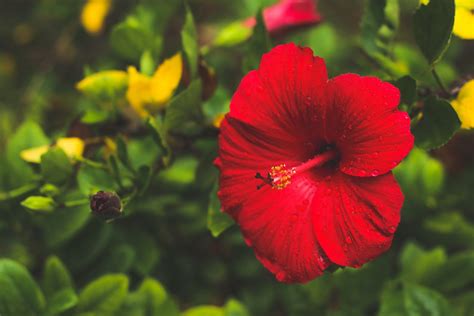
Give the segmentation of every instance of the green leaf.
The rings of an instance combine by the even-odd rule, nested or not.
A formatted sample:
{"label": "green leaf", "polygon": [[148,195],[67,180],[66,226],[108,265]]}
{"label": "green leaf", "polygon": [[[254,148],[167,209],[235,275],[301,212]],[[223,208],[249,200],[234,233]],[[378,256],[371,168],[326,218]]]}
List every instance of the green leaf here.
{"label": "green leaf", "polygon": [[20,151],[44,145],[48,145],[50,141],[39,125],[31,121],[26,121],[17,129],[15,133],[8,142],[6,148],[6,161],[9,172],[5,174],[6,178],[7,188],[16,188],[29,182],[33,177],[34,173],[25,161],[20,158]]}
{"label": "green leaf", "polygon": [[66,288],[62,290],[55,293],[48,301],[46,312],[47,315],[57,315],[72,308],[76,306],[78,302],[78,298],[74,290],[70,288]]}
{"label": "green leaf", "polygon": [[272,44],[268,33],[265,26],[263,19],[262,11],[260,11],[257,16],[257,23],[254,29],[253,34],[248,41],[245,46],[245,52],[243,62],[243,72],[246,73],[254,69],[257,69],[261,58],[263,54],[267,52],[272,48]]}
{"label": "green leaf", "polygon": [[90,211],[89,206],[81,206],[59,208],[45,218],[42,224],[43,233],[45,237],[45,241],[48,247],[55,247],[63,243],[72,237],[85,225],[90,217]]}
{"label": "green leaf", "polygon": [[131,245],[135,252],[135,259],[132,266],[133,271],[134,271],[140,275],[145,276],[150,274],[152,270],[158,262],[160,254],[158,247],[155,240],[152,235],[140,230],[134,230],[127,236],[127,243]]}
{"label": "green leaf", "polygon": [[56,204],[54,200],[50,197],[38,196],[30,196],[21,202],[21,205],[28,209],[32,211],[43,212],[52,212],[56,208]]}
{"label": "green leaf", "polygon": [[84,164],[82,164],[79,169],[77,176],[77,181],[79,189],[82,194],[88,196],[95,193],[100,190],[116,192],[118,188],[113,178],[106,170],[97,168]]}
{"label": "green leaf", "polygon": [[166,131],[185,135],[193,135],[201,131],[203,116],[201,106],[201,101],[202,85],[200,80],[194,80],[189,86],[188,88],[173,98],[168,106],[164,121],[164,126]]}
{"label": "green leaf", "polygon": [[171,316],[178,315],[179,313],[176,306],[174,304],[168,297],[168,296],[163,286],[157,281],[149,278],[144,280],[139,289],[137,293],[143,299],[144,315],[151,316]]}
{"label": "green leaf", "polygon": [[149,50],[146,50],[142,55],[140,59],[140,71],[141,73],[146,75],[151,76],[154,74],[156,66],[155,60],[154,60],[153,56]]}
{"label": "green leaf", "polygon": [[81,122],[85,124],[90,124],[90,125],[102,123],[108,120],[110,112],[106,110],[98,109],[87,109],[84,113],[81,118]]}
{"label": "green leaf", "polygon": [[152,33],[141,21],[141,20],[134,16],[129,16],[125,21],[116,25],[112,30],[110,38],[112,47],[120,56],[133,61],[138,61],[145,50],[150,50],[153,52],[158,52],[161,48],[161,37],[155,37]]}
{"label": "green leaf", "polygon": [[423,226],[427,232],[430,239],[438,243],[454,248],[460,248],[465,247],[473,249],[474,245],[471,240],[474,240],[474,225],[468,221],[459,213],[452,212],[454,213],[443,213],[424,221]]}
{"label": "green leaf", "polygon": [[443,99],[440,99],[434,96],[430,96],[424,101],[423,117],[421,121],[417,124],[413,130],[415,137],[415,144],[424,149],[431,149],[440,147],[446,143],[460,127],[461,123],[456,112],[448,101]]}
{"label": "green leaf", "polygon": [[400,91],[401,97],[401,102],[409,106],[415,102],[417,90],[417,85],[416,80],[411,77],[407,75],[400,78],[395,81],[394,84]]}
{"label": "green leaf", "polygon": [[77,84],[77,89],[90,98],[99,101],[113,101],[123,97],[128,86],[128,76],[125,71],[105,70],[87,76]]}
{"label": "green leaf", "polygon": [[453,316],[451,308],[447,300],[442,295],[435,291],[428,288],[413,284],[405,284],[404,289],[404,304],[408,315],[412,316]]}
{"label": "green leaf", "polygon": [[157,281],[148,277],[142,283],[137,291],[128,295],[122,307],[121,307],[119,315],[124,316],[136,315],[145,316],[176,316],[180,315],[178,308],[171,298],[169,298],[163,286]]}
{"label": "green leaf", "polygon": [[414,18],[414,33],[416,41],[423,54],[430,64],[432,65],[439,61],[446,50],[448,46],[451,36],[454,22],[455,8],[454,0],[430,0],[427,5],[421,5],[415,13]]}
{"label": "green leaf", "polygon": [[399,22],[399,8],[397,0],[366,0],[365,5],[364,14],[362,20],[362,26],[361,36],[362,46],[369,55],[381,54],[385,56],[390,55],[390,46],[389,46],[397,31]]}
{"label": "green leaf", "polygon": [[440,161],[431,157],[424,151],[415,147],[410,153],[408,157],[398,166],[394,169],[394,173],[401,186],[404,193],[407,197],[407,201],[411,203],[423,204],[427,206],[434,206],[436,203],[436,199],[443,187],[445,176],[444,168]]}
{"label": "green leaf", "polygon": [[225,316],[225,313],[223,309],[219,307],[210,305],[202,305],[204,306],[199,306],[188,309],[182,313],[182,316]]}
{"label": "green leaf", "polygon": [[241,21],[238,21],[228,24],[218,31],[219,32],[213,41],[213,45],[216,46],[231,47],[241,43],[248,39],[252,34],[252,29],[246,26]]}
{"label": "green leaf", "polygon": [[249,314],[247,310],[241,303],[234,299],[230,299],[225,305],[224,308],[224,312],[225,316],[249,316]]}
{"label": "green leaf", "polygon": [[378,315],[383,316],[448,316],[453,315],[449,303],[442,295],[435,291],[419,285],[408,283],[391,282],[386,285],[382,294],[381,306]]}
{"label": "green leaf", "polygon": [[46,196],[50,197],[54,197],[59,195],[60,193],[60,189],[56,186],[52,184],[46,183],[39,189],[40,193]]}
{"label": "green leaf", "polygon": [[30,316],[40,315],[45,306],[45,300],[41,291],[29,273],[24,267],[12,260],[8,259],[0,259],[0,315],[5,316]]}
{"label": "green leaf", "polygon": [[115,246],[110,246],[106,251],[99,263],[94,267],[93,275],[99,275],[102,273],[125,273],[129,271],[135,259],[135,250],[130,246],[126,244],[119,244]]}
{"label": "green leaf", "polygon": [[134,172],[134,169],[130,161],[127,146],[123,137],[119,136],[116,140],[117,148],[117,154],[120,161],[124,166],[132,172]]}
{"label": "green leaf", "polygon": [[403,248],[401,256],[401,263],[402,267],[401,276],[408,281],[422,283],[435,271],[442,265],[445,263],[447,258],[444,249],[440,248],[436,248],[430,251],[425,251],[413,243],[409,243]]}
{"label": "green leaf", "polygon": [[67,289],[74,289],[71,277],[67,269],[59,258],[55,256],[50,256],[47,260],[45,265],[43,274],[42,287],[47,298],[49,299],[58,292]]}
{"label": "green leaf", "polygon": [[199,50],[198,41],[198,36],[192,13],[188,5],[186,3],[186,8],[185,21],[181,32],[182,44],[184,50],[186,54],[190,69],[191,78],[195,78],[197,74],[197,70]]}
{"label": "green leaf", "polygon": [[125,275],[119,274],[111,274],[103,276],[87,285],[81,293],[79,297],[79,302],[77,308],[77,312],[88,313],[93,313],[99,315],[113,315],[113,313],[119,309],[128,292],[128,279]]}
{"label": "green leaf", "polygon": [[71,271],[75,272],[80,271],[82,272],[91,266],[88,266],[97,259],[100,255],[104,253],[111,241],[112,237],[112,230],[111,225],[105,225],[98,221],[90,221],[88,225],[87,225],[71,239],[61,249],[60,255]]}
{"label": "green leaf", "polygon": [[73,167],[69,159],[65,153],[62,149],[57,147],[53,147],[41,157],[41,171],[43,176],[46,181],[55,184],[62,184],[68,180],[72,175],[73,171]]}
{"label": "green leaf", "polygon": [[209,197],[209,202],[207,220],[207,226],[210,231],[214,237],[218,237],[221,233],[234,224],[234,222],[230,216],[222,212],[220,202],[217,196],[218,185],[216,181]]}
{"label": "green leaf", "polygon": [[460,290],[474,283],[474,265],[474,251],[469,251],[457,254],[449,258],[443,265],[438,267],[430,274],[426,277],[426,284],[442,292],[451,292],[456,290]]}
{"label": "green leaf", "polygon": [[150,131],[154,141],[158,148],[165,156],[169,154],[170,153],[170,149],[166,141],[166,137],[163,124],[161,117],[157,118],[149,116],[146,121],[146,124]]}
{"label": "green leaf", "polygon": [[399,75],[403,72],[393,60],[392,55],[392,46],[393,40],[397,32],[399,23],[399,7],[398,0],[366,0],[365,5],[364,14],[362,18],[361,31],[361,41],[362,47],[367,54],[389,72],[394,75]]}
{"label": "green leaf", "polygon": [[377,316],[409,316],[406,310],[404,305],[403,290],[402,285],[398,282],[388,282],[384,288],[382,292],[380,308]]}

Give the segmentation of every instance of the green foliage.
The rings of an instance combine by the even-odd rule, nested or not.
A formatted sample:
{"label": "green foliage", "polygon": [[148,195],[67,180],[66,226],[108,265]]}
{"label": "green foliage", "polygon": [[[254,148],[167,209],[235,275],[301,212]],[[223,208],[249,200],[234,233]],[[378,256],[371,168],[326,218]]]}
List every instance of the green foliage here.
{"label": "green foliage", "polygon": [[361,32],[361,43],[364,50],[368,55],[384,67],[390,73],[401,74],[392,58],[392,43],[397,31],[399,23],[399,5],[397,0],[366,0],[364,14],[362,19]]}
{"label": "green foliage", "polygon": [[200,123],[202,120],[201,97],[202,89],[202,84],[200,80],[195,80],[183,91],[174,98],[171,101],[168,107],[164,121],[164,129],[169,132],[187,135],[192,135],[198,133],[202,128]]}
{"label": "green foliage", "polygon": [[90,313],[100,315],[113,315],[113,313],[119,309],[128,292],[128,279],[125,275],[115,274],[108,275],[105,275],[87,285],[82,291],[79,297],[79,301],[77,306],[77,310],[82,313]]}
{"label": "green foliage", "polygon": [[158,55],[161,50],[162,43],[162,39],[154,34],[154,17],[152,12],[147,10],[145,7],[138,7],[135,13],[130,15],[122,22],[115,26],[111,33],[110,42],[113,49],[122,57],[131,60],[138,60],[145,51],[149,51],[154,55]]}
{"label": "green foliage", "polygon": [[455,7],[454,0],[430,0],[427,5],[421,5],[416,12],[414,16],[414,35],[417,43],[423,54],[431,65],[435,64],[441,59],[447,48],[450,40],[454,22],[454,17]]}
{"label": "green foliage", "polygon": [[257,23],[255,27],[252,35],[249,40],[245,46],[245,51],[243,63],[243,72],[246,73],[257,68],[260,62],[262,54],[266,53],[271,49],[272,45],[271,41],[264,24],[262,12],[261,10],[257,15]]}
{"label": "green foliage", "polygon": [[423,118],[413,130],[416,145],[424,149],[430,149],[437,148],[445,144],[460,127],[461,123],[456,112],[446,100],[436,98],[433,96],[426,99],[423,114]]}
{"label": "green foliage", "polygon": [[207,226],[210,231],[214,237],[217,237],[234,223],[230,216],[222,212],[220,202],[217,196],[218,185],[217,182],[214,185],[210,195],[207,219]]}
{"label": "green foliage", "polygon": [[197,74],[198,57],[199,53],[198,38],[193,16],[188,6],[186,4],[186,9],[185,22],[181,31],[182,43],[183,48],[186,54],[190,69],[190,74],[193,79]]}
{"label": "green foliage", "polygon": [[36,196],[31,196],[21,202],[21,205],[28,209],[28,210],[40,212],[51,212],[55,209],[56,205],[55,201],[50,197]]}
{"label": "green foliage", "polygon": [[407,75],[400,78],[395,81],[394,84],[400,91],[401,97],[401,103],[409,107],[410,106],[414,103],[416,99],[417,89],[417,85],[416,80],[411,77]]}
{"label": "green foliage", "polygon": [[[27,1],[28,11],[1,9],[0,37],[7,39],[0,50],[0,315],[83,316],[180,316],[319,315],[324,316],[409,315],[470,316],[474,314],[474,223],[472,212],[473,163],[472,158],[472,131],[459,131],[460,119],[451,106],[464,75],[473,73],[467,41],[451,39],[454,0],[431,0],[427,5],[398,0],[318,1],[320,24],[288,29],[276,34],[266,30],[272,17],[267,8],[278,0],[213,1],[209,0],[178,1],[150,0],[114,2],[105,18],[102,31],[90,36],[80,26],[81,8],[87,1]],[[400,108],[410,116],[416,146],[394,171],[405,197],[399,228],[387,253],[358,268],[332,266],[320,277],[302,286],[278,283],[256,258],[253,250],[246,245],[239,228],[229,229],[234,220],[220,209],[218,171],[213,163],[218,153],[219,121],[229,110],[232,97],[243,75],[258,66],[263,54],[276,45],[288,42],[309,47],[325,60],[330,78],[347,72],[375,76],[393,83],[401,92]],[[100,190],[119,195],[124,212],[113,222],[104,222],[100,216],[92,216],[89,198]],[[152,79],[160,59],[179,52],[185,60],[179,83],[168,81],[167,75]],[[127,92],[132,83],[126,70],[130,65],[141,71],[133,88],[151,100],[143,100],[145,109],[153,108],[152,115],[132,107]],[[81,157],[70,158],[68,148],[60,149],[54,142],[61,137],[79,137],[86,145]],[[46,151],[39,164],[24,161],[20,152],[39,147]],[[154,103],[162,91],[154,86],[178,85],[171,97]]]}
{"label": "green foliage", "polygon": [[7,316],[26,315],[38,315],[45,309],[45,299],[41,291],[29,273],[24,267],[13,261],[8,259],[0,259],[0,313]]}
{"label": "green foliage", "polygon": [[437,160],[430,157],[427,153],[420,149],[414,148],[409,155],[394,171],[397,179],[400,183],[404,192],[407,196],[410,202],[428,205],[428,206],[436,204],[436,199],[438,195],[442,190],[445,176],[443,165]]}
{"label": "green foliage", "polygon": [[428,288],[410,283],[405,283],[401,284],[397,283],[391,283],[385,288],[382,294],[382,305],[378,315],[381,316],[407,315],[412,316],[424,315],[429,316],[434,315],[445,316],[452,315],[452,311],[450,306],[446,299],[439,293]]}
{"label": "green foliage", "polygon": [[6,147],[6,167],[11,171],[6,176],[7,180],[6,182],[9,188],[15,188],[29,182],[33,177],[33,171],[26,165],[28,164],[20,159],[20,152],[23,150],[39,146],[46,145],[50,142],[48,138],[44,133],[41,127],[37,124],[31,121],[26,121],[19,127],[9,141]]}
{"label": "green foliage", "polygon": [[73,167],[69,159],[65,153],[62,149],[57,147],[53,147],[46,153],[41,157],[41,172],[44,179],[48,182],[55,184],[63,184],[69,179],[73,172]]}

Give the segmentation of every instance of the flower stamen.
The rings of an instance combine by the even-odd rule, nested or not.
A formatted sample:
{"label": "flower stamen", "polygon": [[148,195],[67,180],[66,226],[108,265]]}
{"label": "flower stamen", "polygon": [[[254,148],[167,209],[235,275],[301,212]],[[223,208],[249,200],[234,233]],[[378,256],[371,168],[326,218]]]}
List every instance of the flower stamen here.
{"label": "flower stamen", "polygon": [[296,173],[303,172],[312,168],[319,167],[334,159],[336,159],[338,155],[337,150],[331,149],[315,156],[311,159],[295,167],[290,168],[286,168],[286,164],[282,164],[271,167],[265,178],[260,172],[256,172],[255,178],[262,180],[262,183],[257,186],[258,190],[266,185],[270,185],[274,189],[281,190],[287,187],[291,183],[291,179]]}

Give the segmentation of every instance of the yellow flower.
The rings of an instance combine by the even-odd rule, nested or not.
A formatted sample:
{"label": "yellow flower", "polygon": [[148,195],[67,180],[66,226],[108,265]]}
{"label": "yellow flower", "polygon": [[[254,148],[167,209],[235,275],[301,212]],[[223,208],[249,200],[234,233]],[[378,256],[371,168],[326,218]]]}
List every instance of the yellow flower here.
{"label": "yellow flower", "polygon": [[[68,157],[72,160],[82,157],[85,145],[84,141],[82,139],[74,137],[68,138],[62,138],[58,139],[55,145],[63,150]],[[24,150],[20,152],[20,157],[24,160],[28,162],[35,163],[41,163],[41,156],[47,152],[51,147],[47,145],[41,146]]]}
{"label": "yellow flower", "polygon": [[171,98],[180,81],[182,74],[182,61],[181,54],[179,53],[164,61],[156,70],[152,77],[147,76],[138,72],[136,68],[132,66],[128,68],[129,80],[128,85],[127,98],[130,104],[137,113],[142,117],[146,117],[149,113],[163,108]]}
{"label": "yellow flower", "polygon": [[456,7],[455,12],[455,20],[453,29],[453,33],[459,37],[463,39],[474,39],[474,0],[455,0]]}
{"label": "yellow flower", "polygon": [[458,116],[462,123],[461,128],[465,129],[469,129],[474,128],[474,80],[471,80],[464,84],[459,93],[456,100],[453,100],[451,103],[456,112],[457,112]]}
{"label": "yellow flower", "polygon": [[104,23],[104,21],[110,10],[111,4],[111,0],[88,0],[82,9],[81,17],[81,21],[84,28],[87,32],[93,35],[99,34],[102,30]]}

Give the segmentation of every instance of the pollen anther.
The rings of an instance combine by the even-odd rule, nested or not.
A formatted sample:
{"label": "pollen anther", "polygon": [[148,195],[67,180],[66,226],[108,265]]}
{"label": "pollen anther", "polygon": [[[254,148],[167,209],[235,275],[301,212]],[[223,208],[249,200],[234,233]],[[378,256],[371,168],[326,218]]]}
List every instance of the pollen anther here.
{"label": "pollen anther", "polygon": [[276,189],[280,190],[286,188],[291,182],[291,177],[296,173],[296,169],[295,168],[287,169],[285,164],[281,164],[276,166],[271,167],[269,175],[272,181],[271,184],[272,185],[272,189]]}

